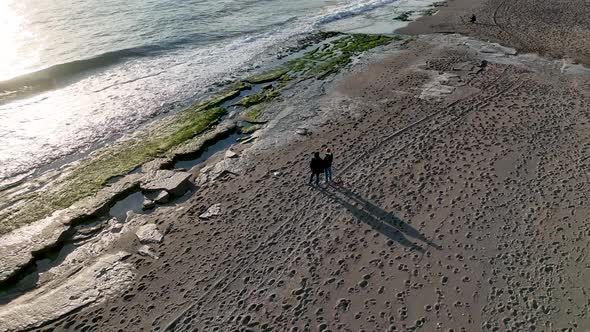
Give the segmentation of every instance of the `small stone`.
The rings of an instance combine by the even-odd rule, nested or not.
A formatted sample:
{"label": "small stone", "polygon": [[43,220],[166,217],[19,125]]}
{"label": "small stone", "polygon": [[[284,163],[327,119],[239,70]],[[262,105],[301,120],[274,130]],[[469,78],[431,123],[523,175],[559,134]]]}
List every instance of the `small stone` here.
{"label": "small stone", "polygon": [[147,245],[142,245],[138,250],[138,252],[140,255],[150,257],[154,259],[158,259],[159,258],[156,253],[154,249]]}
{"label": "small stone", "polygon": [[147,198],[143,200],[143,205],[142,209],[145,210],[149,210],[154,208],[156,204],[154,201]]}
{"label": "small stone", "polygon": [[309,134],[309,132],[307,128],[306,128],[301,127],[296,129],[296,133],[299,135],[305,136]]}
{"label": "small stone", "polygon": [[208,219],[212,217],[221,215],[221,205],[220,203],[212,205],[205,213],[204,213],[199,216],[199,218],[204,219]]}

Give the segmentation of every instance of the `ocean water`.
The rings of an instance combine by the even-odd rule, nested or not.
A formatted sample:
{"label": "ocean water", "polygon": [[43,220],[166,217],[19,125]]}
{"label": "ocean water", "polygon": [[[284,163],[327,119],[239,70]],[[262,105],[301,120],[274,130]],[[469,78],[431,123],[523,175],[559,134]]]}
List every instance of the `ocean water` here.
{"label": "ocean water", "polygon": [[182,107],[213,89],[216,83],[243,77],[271,62],[282,48],[319,29],[366,32],[373,15],[379,18],[380,33],[392,32],[395,27],[385,24],[395,16],[395,5],[417,2],[422,6],[423,0],[207,0],[129,0],[125,1],[67,0],[38,1],[34,0],[0,0],[0,106],[0,185],[33,174],[36,169],[91,149],[99,144],[134,130],[153,117]]}

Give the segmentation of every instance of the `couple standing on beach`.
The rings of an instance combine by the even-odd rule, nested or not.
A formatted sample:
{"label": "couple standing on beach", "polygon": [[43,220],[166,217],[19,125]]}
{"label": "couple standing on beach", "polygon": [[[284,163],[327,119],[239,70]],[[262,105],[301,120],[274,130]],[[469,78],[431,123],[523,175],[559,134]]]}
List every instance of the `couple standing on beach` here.
{"label": "couple standing on beach", "polygon": [[332,168],[333,155],[330,149],[327,149],[325,157],[322,159],[319,152],[314,152],[312,159],[310,163],[311,173],[312,173],[309,182],[310,186],[312,183],[315,176],[315,185],[319,185],[320,174],[324,172],[325,178],[325,183],[332,181],[332,173],[331,166]]}

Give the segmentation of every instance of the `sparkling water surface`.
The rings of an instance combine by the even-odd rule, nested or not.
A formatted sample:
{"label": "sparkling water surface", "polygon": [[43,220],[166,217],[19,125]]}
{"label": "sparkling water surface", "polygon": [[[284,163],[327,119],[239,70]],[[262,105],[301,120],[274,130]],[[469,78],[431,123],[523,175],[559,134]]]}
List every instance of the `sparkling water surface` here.
{"label": "sparkling water surface", "polygon": [[187,102],[210,91],[215,83],[242,77],[252,70],[268,63],[286,42],[340,21],[353,26],[362,22],[362,15],[370,15],[376,11],[391,13],[387,7],[397,2],[392,0],[338,0],[334,1],[312,0],[185,0],[181,1],[147,0],[114,1],[68,0],[37,1],[33,0],[0,0],[0,80],[0,184],[31,173],[36,169],[72,154],[80,153],[118,135],[135,130],[151,118],[169,110],[177,102]]}

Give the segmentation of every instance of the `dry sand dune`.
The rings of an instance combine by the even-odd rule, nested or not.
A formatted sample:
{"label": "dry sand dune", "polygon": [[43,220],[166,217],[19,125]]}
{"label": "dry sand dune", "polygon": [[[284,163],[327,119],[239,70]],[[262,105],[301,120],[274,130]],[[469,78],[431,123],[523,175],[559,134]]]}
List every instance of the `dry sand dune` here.
{"label": "dry sand dune", "polygon": [[[130,331],[432,331],[587,331],[590,327],[588,250],[590,232],[588,207],[590,123],[588,117],[587,77],[564,76],[556,72],[536,73],[523,66],[488,63],[453,37],[422,37],[405,50],[366,67],[359,64],[356,71],[331,85],[317,102],[316,116],[323,119],[312,135],[273,150],[260,150],[245,176],[227,177],[204,187],[176,214],[154,215],[159,228],[166,231],[165,241],[156,248],[159,261],[135,255],[128,259],[139,266],[137,284],[119,298],[74,313],[50,326],[59,330]],[[314,187],[306,186],[309,153],[329,146],[335,149],[338,185]],[[206,220],[198,218],[209,206],[221,202],[222,214]]]}

